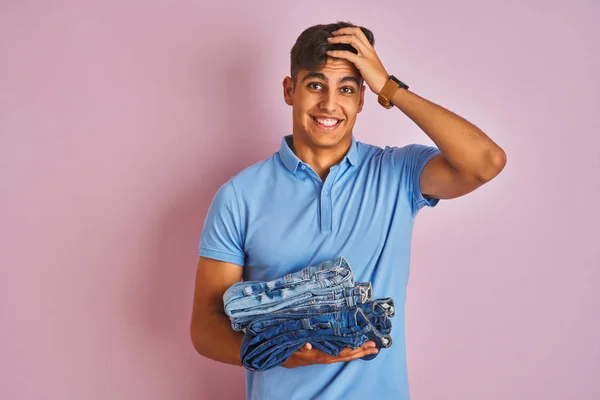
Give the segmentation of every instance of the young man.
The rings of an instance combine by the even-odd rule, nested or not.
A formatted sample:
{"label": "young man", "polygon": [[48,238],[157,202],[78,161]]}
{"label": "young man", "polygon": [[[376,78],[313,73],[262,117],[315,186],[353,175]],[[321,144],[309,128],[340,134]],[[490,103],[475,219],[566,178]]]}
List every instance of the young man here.
{"label": "young man", "polygon": [[[408,90],[406,85],[389,74],[375,52],[373,35],[369,30],[345,23],[312,26],[301,34],[291,52],[291,75],[283,80],[284,100],[293,110],[293,134],[282,139],[280,150],[271,157],[245,169],[222,186],[215,196],[209,210],[201,237],[191,330],[192,341],[199,354],[218,361],[240,366],[240,347],[243,334],[232,330],[228,317],[224,314],[222,296],[228,287],[240,280],[267,281],[341,255],[349,262],[358,282],[372,282],[374,298],[392,297],[397,307],[392,333],[393,345],[368,362],[359,358],[378,352],[372,341],[357,349],[344,349],[337,358],[318,351],[308,343],[281,366],[262,372],[247,371],[247,399],[409,399],[405,346],[404,311],[413,221],[423,206],[433,207],[442,199],[451,199],[467,194],[497,176],[506,164],[505,152],[479,129],[464,119]],[[377,95],[379,103],[386,108],[397,108],[416,123],[437,147],[418,145],[382,148],[355,141],[352,131],[357,114],[362,110],[366,86]]]}

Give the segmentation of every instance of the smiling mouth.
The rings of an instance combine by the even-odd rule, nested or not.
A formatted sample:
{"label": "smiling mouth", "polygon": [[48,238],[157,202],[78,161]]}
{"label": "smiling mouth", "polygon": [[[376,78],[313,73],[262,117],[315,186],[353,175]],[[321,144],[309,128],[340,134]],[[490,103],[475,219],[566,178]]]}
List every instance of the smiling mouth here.
{"label": "smiling mouth", "polygon": [[323,118],[311,116],[312,120],[316,123],[316,125],[323,129],[332,130],[336,128],[343,120],[332,118]]}

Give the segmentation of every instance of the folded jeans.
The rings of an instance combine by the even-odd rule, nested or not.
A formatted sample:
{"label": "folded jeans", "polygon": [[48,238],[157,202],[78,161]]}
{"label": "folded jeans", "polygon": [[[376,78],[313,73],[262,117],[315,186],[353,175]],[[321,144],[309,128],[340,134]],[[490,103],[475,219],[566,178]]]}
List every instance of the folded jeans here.
{"label": "folded jeans", "polygon": [[239,331],[245,329],[248,324],[252,322],[265,320],[281,316],[299,317],[322,314],[346,309],[369,302],[372,298],[372,288],[370,283],[358,283],[354,288],[338,288],[323,294],[317,294],[306,299],[295,302],[280,309],[266,313],[254,314],[247,316],[231,317],[232,329]]}
{"label": "folded jeans", "polygon": [[314,296],[325,295],[331,291],[340,288],[351,288],[356,286],[354,276],[347,262],[342,256],[333,261],[327,261],[315,266],[310,266],[279,279],[267,282],[248,281],[235,283],[224,293],[223,298],[225,313],[231,317],[242,317],[263,314],[279,310],[283,308],[309,299]]}
{"label": "folded jeans", "polygon": [[[378,349],[390,347],[393,342],[389,333],[391,329],[391,321],[384,316],[386,323],[380,326],[385,333],[380,332],[370,321],[367,314],[359,307],[322,315],[318,317],[310,317],[299,320],[289,320],[279,326],[272,327],[257,334],[247,330],[242,342],[241,361],[246,368],[253,370],[266,370],[280,365],[296,351],[306,343],[310,342],[315,348],[335,356],[345,347],[357,348],[362,346],[368,340],[373,340]],[[363,358],[368,360],[373,359],[377,355],[371,355]]]}

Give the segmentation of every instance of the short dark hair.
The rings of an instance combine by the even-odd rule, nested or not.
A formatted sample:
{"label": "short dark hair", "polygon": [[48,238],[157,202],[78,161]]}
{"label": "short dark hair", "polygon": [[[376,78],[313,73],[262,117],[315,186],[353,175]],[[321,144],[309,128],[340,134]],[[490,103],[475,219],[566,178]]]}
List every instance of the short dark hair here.
{"label": "short dark hair", "polygon": [[[332,50],[347,50],[357,55],[357,50],[352,46],[348,44],[330,44],[327,39],[333,36],[332,32],[345,27],[358,27],[350,22],[339,22],[325,25],[314,25],[304,30],[297,39],[291,51],[291,77],[295,85],[299,69],[305,69],[311,71],[315,71],[324,65],[329,57],[326,52]],[[372,46],[375,42],[373,33],[368,28],[360,27]]]}

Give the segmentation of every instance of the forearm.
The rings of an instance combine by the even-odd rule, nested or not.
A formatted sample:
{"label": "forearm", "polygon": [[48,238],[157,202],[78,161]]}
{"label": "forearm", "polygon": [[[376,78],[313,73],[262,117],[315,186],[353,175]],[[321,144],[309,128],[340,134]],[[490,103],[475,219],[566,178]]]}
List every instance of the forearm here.
{"label": "forearm", "polygon": [[208,358],[221,362],[234,365],[241,366],[240,356],[241,344],[243,337],[243,333],[233,330],[229,318],[223,313],[212,313],[192,321],[191,330],[191,338],[194,346],[199,353]]}
{"label": "forearm", "polygon": [[505,155],[503,150],[482,131],[470,122],[450,111],[421,97],[410,91],[402,89],[397,89],[392,98],[392,103],[421,128],[431,139],[454,168],[461,173],[473,176],[485,181],[494,177],[497,173],[499,166],[505,163]]}

